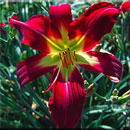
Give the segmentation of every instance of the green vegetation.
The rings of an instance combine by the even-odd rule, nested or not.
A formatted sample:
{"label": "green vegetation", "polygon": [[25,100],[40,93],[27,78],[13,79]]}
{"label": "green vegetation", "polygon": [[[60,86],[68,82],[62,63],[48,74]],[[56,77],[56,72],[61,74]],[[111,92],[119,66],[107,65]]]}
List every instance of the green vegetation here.
{"label": "green vegetation", "polygon": [[[7,35],[1,34],[0,41],[0,127],[3,128],[56,128],[55,124],[52,122],[49,110],[47,105],[52,93],[50,91],[44,94],[41,92],[49,87],[50,76],[53,74],[51,72],[29,83],[21,90],[17,79],[16,72],[16,66],[20,61],[29,57],[37,53],[38,52],[25,45],[20,43],[21,37],[19,33],[16,29],[9,27],[8,20],[11,16],[15,15],[21,19],[21,21],[27,21],[32,15],[39,14],[43,14],[49,16],[48,12],[50,5],[55,5],[61,3],[60,1],[51,2],[46,0],[42,2],[16,2],[0,1],[0,23],[7,23],[5,27],[1,28],[7,32]],[[121,13],[116,24],[115,24],[111,33],[104,36],[101,43],[101,48],[112,53],[120,60],[123,66],[123,71],[121,81],[118,83],[113,83],[105,76],[101,74],[94,73],[80,68],[81,73],[84,78],[85,86],[86,90],[88,90],[88,87],[93,87],[92,91],[88,96],[85,103],[80,121],[76,127],[77,128],[98,128],[109,129],[126,128],[130,128],[130,11],[125,14]],[[86,2],[71,2],[70,3],[72,10],[73,17],[80,17],[81,15],[93,2],[90,3]],[[119,7],[121,3],[117,2],[113,3]]]}

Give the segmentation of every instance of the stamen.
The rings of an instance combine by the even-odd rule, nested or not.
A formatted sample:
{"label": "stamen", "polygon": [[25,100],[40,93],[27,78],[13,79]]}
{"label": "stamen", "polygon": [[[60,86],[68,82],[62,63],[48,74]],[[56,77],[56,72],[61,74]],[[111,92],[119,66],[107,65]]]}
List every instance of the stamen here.
{"label": "stamen", "polygon": [[74,50],[74,56],[76,62],[77,60],[77,58]]}
{"label": "stamen", "polygon": [[64,51],[63,54],[65,61],[66,66],[68,69],[68,66],[65,53]]}
{"label": "stamen", "polygon": [[64,68],[64,63],[60,52],[59,55],[63,66]]}
{"label": "stamen", "polygon": [[69,61],[67,51],[65,51],[67,62],[68,66],[69,65]]}
{"label": "stamen", "polygon": [[72,64],[73,66],[73,61],[71,57],[70,51],[69,47],[68,49],[69,57]]}

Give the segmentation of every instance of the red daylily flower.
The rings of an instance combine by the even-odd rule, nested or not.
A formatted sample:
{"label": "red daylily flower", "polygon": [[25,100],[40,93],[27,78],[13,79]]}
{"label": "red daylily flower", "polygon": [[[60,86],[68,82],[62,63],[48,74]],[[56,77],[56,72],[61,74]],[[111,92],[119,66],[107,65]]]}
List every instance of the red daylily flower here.
{"label": "red daylily flower", "polygon": [[0,34],[4,33],[2,34],[6,35],[7,34],[5,30],[2,29],[2,27],[6,26],[6,23],[0,23]]}
{"label": "red daylily flower", "polygon": [[71,9],[69,4],[64,4],[56,6],[50,6],[50,18],[43,15],[35,15],[30,18],[27,22],[21,22],[17,17],[13,17],[8,20],[11,26],[19,30],[22,36],[21,42],[35,49],[40,51],[40,53],[20,62],[17,67],[17,76],[20,83],[21,87],[40,76],[47,73],[51,70],[55,70],[50,83],[50,88],[46,92],[52,89],[52,96],[49,102],[49,108],[51,113],[52,119],[57,126],[63,128],[71,128],[75,127],[79,120],[85,100],[86,96],[83,79],[78,69],[77,70],[77,65],[81,66],[88,70],[96,72],[105,74],[111,81],[115,82],[119,82],[121,77],[122,70],[122,66],[119,60],[114,56],[110,54],[101,52],[95,52],[91,50],[95,46],[100,43],[102,36],[110,32],[120,13],[120,9],[111,3],[105,2],[100,2],[89,7],[87,11],[79,18],[73,21],[72,18]]}
{"label": "red daylily flower", "polygon": [[121,6],[121,10],[122,10],[124,14],[130,10],[130,0],[127,1],[122,3]]}

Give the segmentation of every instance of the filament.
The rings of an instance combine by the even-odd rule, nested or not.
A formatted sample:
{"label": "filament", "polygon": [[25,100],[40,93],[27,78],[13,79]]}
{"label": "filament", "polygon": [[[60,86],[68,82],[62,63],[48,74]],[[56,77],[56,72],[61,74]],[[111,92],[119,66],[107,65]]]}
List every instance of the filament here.
{"label": "filament", "polygon": [[69,61],[67,51],[65,51],[67,63],[69,66]]}
{"label": "filament", "polygon": [[73,61],[70,53],[70,49],[68,48],[69,57],[72,64],[73,66]]}
{"label": "filament", "polygon": [[64,51],[63,54],[66,66],[68,69],[68,66],[65,53]]}
{"label": "filament", "polygon": [[77,60],[77,58],[74,50],[74,56],[76,62]]}
{"label": "filament", "polygon": [[60,52],[59,55],[63,66],[64,68],[64,63]]}
{"label": "filament", "polygon": [[77,57],[76,56],[75,51],[73,51],[73,55],[75,55],[72,57],[70,50],[70,48],[67,49],[69,50],[66,50],[60,53],[59,54],[63,67],[66,66],[68,69],[68,66],[71,62],[72,66],[74,64],[73,59],[73,57],[74,57],[74,60],[77,61]]}

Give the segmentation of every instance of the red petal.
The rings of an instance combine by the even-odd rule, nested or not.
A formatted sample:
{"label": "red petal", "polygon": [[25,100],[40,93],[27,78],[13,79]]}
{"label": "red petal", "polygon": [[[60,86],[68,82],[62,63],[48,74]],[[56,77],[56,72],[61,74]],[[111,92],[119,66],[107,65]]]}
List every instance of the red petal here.
{"label": "red petal", "polygon": [[94,64],[92,61],[92,64],[90,60],[90,62],[88,61],[89,64],[84,64],[86,61],[81,61],[84,63],[82,64],[79,64],[80,66],[85,68],[85,69],[99,73],[103,73],[104,74],[110,78],[110,80],[116,83],[120,81],[121,76],[122,72],[122,65],[120,61],[114,56],[110,54],[101,52],[97,52],[91,51],[85,54],[89,55],[92,58],[96,59],[96,61]]}
{"label": "red petal", "polygon": [[6,31],[3,29],[1,28],[7,25],[5,24],[7,23],[0,23],[0,34],[4,33],[2,34],[7,35]]}
{"label": "red petal", "polygon": [[124,14],[130,10],[130,0],[127,1],[123,3],[122,2],[121,9],[122,10]]}
{"label": "red petal", "polygon": [[55,72],[52,79],[54,81],[50,84],[53,85],[52,90],[52,96],[50,99],[49,103],[49,107],[52,117],[52,119],[57,126],[61,128],[74,128],[77,124],[80,118],[84,102],[85,102],[86,94],[84,87],[84,84],[83,79],[80,73],[76,67],[73,71],[71,76],[69,80],[66,83],[65,80],[63,78],[61,72],[57,77],[57,69]]}
{"label": "red petal", "polygon": [[51,21],[50,19],[43,15],[42,15],[38,14],[40,15],[35,15],[33,16],[26,22],[25,23],[20,21],[19,20],[16,16],[9,19],[9,22],[12,27],[14,27],[19,30],[22,36],[22,38],[21,42],[32,47],[34,49],[41,51],[46,52],[48,53],[49,51],[48,42],[46,38],[43,36],[50,37],[59,38],[61,37],[60,34],[54,25]]}
{"label": "red petal", "polygon": [[57,26],[60,30],[61,26],[66,27],[64,28],[68,30],[70,28],[70,24],[72,21],[72,19],[71,8],[69,4],[61,4],[63,5],[52,6],[54,5],[50,6],[50,11],[49,12],[51,20],[53,21],[56,26]]}
{"label": "red petal", "polygon": [[0,28],[5,26],[7,24],[5,23],[0,23]]}
{"label": "red petal", "polygon": [[112,30],[112,28],[116,21],[119,14],[120,14],[120,10],[116,5],[115,7],[112,3],[104,2],[100,2],[98,3],[93,5],[89,7],[87,11],[81,16],[81,18],[76,19],[71,25],[72,29],[74,29],[77,33],[77,35],[85,35],[85,39],[83,45],[84,45],[83,48],[84,51],[87,51],[93,48],[95,45],[100,43],[102,36],[108,33]]}
{"label": "red petal", "polygon": [[37,64],[39,63],[41,59],[42,59],[47,55],[42,54],[39,54],[35,55],[26,59],[26,60],[21,61],[17,66],[17,76],[21,86],[22,87],[29,82],[37,78],[53,69],[54,69],[55,66],[54,65],[52,66],[47,66],[49,67],[40,65]]}

